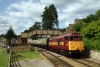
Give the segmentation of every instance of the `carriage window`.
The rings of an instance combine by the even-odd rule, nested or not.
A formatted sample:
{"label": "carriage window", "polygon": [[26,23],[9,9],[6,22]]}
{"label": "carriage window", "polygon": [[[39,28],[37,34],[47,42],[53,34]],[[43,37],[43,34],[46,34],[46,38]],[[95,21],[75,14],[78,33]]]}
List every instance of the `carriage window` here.
{"label": "carriage window", "polygon": [[69,40],[69,37],[66,37],[63,39],[68,40]]}
{"label": "carriage window", "polygon": [[60,46],[60,40],[58,40],[58,46]]}
{"label": "carriage window", "polygon": [[73,36],[70,36],[70,41],[73,41]]}

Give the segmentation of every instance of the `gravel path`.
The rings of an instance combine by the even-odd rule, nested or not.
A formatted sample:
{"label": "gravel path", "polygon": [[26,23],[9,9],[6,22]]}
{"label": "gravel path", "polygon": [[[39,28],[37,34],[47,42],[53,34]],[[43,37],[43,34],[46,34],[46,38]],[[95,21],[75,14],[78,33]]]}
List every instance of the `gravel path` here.
{"label": "gravel path", "polygon": [[54,67],[52,63],[51,63],[47,60],[34,59],[29,59],[27,60],[23,60],[19,61],[19,62],[21,66],[22,67]]}

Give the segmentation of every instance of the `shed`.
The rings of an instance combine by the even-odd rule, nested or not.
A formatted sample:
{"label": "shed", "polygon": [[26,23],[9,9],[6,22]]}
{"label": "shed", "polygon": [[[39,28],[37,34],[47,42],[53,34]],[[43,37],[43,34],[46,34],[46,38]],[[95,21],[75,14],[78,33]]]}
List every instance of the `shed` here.
{"label": "shed", "polygon": [[6,44],[6,38],[2,37],[0,39],[0,45]]}

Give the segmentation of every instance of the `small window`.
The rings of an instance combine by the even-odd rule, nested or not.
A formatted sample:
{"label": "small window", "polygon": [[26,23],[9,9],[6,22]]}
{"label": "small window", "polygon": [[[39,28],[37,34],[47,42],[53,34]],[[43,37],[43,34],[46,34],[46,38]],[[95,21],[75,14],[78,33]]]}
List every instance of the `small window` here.
{"label": "small window", "polygon": [[70,41],[73,41],[73,36],[70,36]]}
{"label": "small window", "polygon": [[2,41],[4,40],[0,40],[0,43],[4,42]]}
{"label": "small window", "polygon": [[65,41],[66,39],[68,42],[69,38],[70,37],[65,37]]}
{"label": "small window", "polygon": [[79,36],[74,36],[74,38],[79,38]]}
{"label": "small window", "polygon": [[60,46],[60,40],[58,40],[58,46]]}

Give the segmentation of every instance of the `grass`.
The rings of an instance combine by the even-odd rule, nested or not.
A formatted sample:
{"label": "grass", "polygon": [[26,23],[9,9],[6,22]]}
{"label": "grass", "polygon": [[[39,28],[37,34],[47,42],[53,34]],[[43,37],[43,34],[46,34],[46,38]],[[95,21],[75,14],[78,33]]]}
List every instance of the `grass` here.
{"label": "grass", "polygon": [[0,45],[0,67],[7,67],[8,61],[8,54],[6,52],[6,48],[2,48]]}
{"label": "grass", "polygon": [[[33,52],[19,52],[15,54],[15,53],[11,55],[14,56],[19,56],[18,59],[19,60],[25,60],[23,61],[28,62],[28,59],[38,59],[42,60],[43,58],[37,53],[33,50],[31,51]],[[6,52],[6,48],[2,48],[0,45],[0,67],[7,67],[8,61],[8,54]]]}
{"label": "grass", "polygon": [[27,59],[38,59],[42,60],[44,58],[42,57],[37,53],[33,50],[31,53],[31,51],[29,52],[30,51],[26,52],[19,52],[15,54],[12,54],[12,56],[18,56],[18,60],[24,60],[28,62]]}

